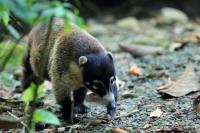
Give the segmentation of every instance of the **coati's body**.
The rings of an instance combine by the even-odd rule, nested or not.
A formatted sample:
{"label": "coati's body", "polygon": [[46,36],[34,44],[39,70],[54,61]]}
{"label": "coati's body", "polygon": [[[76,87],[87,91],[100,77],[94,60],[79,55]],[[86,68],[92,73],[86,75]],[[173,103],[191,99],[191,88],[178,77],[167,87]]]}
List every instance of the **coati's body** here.
{"label": "coati's body", "polygon": [[[74,100],[75,108],[78,107],[75,111],[83,113],[87,111],[87,107],[83,105],[83,101],[88,87],[84,87],[86,82],[89,82],[90,77],[86,78],[91,74],[85,72],[91,72],[86,69],[97,69],[93,71],[98,73],[98,65],[102,69],[102,64],[105,69],[112,70],[111,76],[114,75],[114,68],[112,64],[112,61],[101,44],[93,37],[91,35],[72,24],[72,29],[70,33],[67,33],[64,28],[64,20],[56,18],[53,22],[51,29],[47,48],[45,45],[46,38],[48,30],[48,24],[41,24],[33,28],[28,37],[29,52],[26,56],[24,65],[25,67],[24,74],[25,76],[23,81],[24,89],[29,85],[31,81],[26,82],[26,79],[30,77],[30,75],[34,75],[33,81],[36,80],[39,75],[39,71],[41,68],[41,62],[47,62],[44,66],[45,73],[43,77],[50,80],[52,82],[55,95],[57,102],[62,105],[62,110],[64,117],[68,118],[70,111],[71,103],[70,94],[73,90],[74,94]],[[80,57],[84,57],[82,56],[86,57],[86,63],[80,64]],[[101,63],[95,62],[99,60]],[[104,76],[107,75],[101,72]]]}

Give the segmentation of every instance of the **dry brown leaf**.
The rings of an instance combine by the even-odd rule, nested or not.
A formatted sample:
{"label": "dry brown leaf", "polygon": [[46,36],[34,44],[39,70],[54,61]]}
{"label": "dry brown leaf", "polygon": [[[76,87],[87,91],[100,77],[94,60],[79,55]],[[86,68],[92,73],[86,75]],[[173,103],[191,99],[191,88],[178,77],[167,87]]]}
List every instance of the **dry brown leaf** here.
{"label": "dry brown leaf", "polygon": [[200,93],[199,93],[193,97],[194,101],[193,102],[193,107],[196,112],[200,113]]}
{"label": "dry brown leaf", "polygon": [[112,133],[128,133],[126,130],[118,128],[114,128],[110,131],[112,131]]}
{"label": "dry brown leaf", "polygon": [[157,108],[156,110],[150,113],[150,117],[152,118],[153,117],[160,117],[163,113],[163,111],[161,109]]}
{"label": "dry brown leaf", "polygon": [[188,33],[184,34],[186,35],[181,36],[181,38],[178,38],[177,41],[183,44],[185,44],[189,42],[197,44],[199,47],[200,45],[200,33],[198,32],[190,32]]}
{"label": "dry brown leaf", "polygon": [[12,93],[7,90],[0,90],[0,97],[7,98],[5,99],[12,97]]}
{"label": "dry brown leaf", "polygon": [[0,129],[15,129],[23,127],[21,126],[23,125],[19,122],[21,121],[16,120],[9,116],[0,116]]}
{"label": "dry brown leaf", "polygon": [[167,75],[166,72],[167,71],[161,71],[158,73],[150,73],[145,75],[146,78],[159,78]]}
{"label": "dry brown leaf", "polygon": [[196,37],[197,44],[200,45],[200,34],[197,34]]}
{"label": "dry brown leaf", "polygon": [[198,79],[194,71],[193,65],[192,64],[188,64],[186,67],[185,72],[175,81],[170,81],[165,85],[158,88],[156,89],[160,92],[165,93],[172,96],[177,97],[183,96],[191,92],[194,92],[199,90],[199,86]]}
{"label": "dry brown leaf", "polygon": [[150,54],[160,54],[164,52],[164,51],[163,47],[149,46],[144,45],[128,44],[121,44],[119,45],[122,50],[131,54],[135,56],[142,56]]}
{"label": "dry brown leaf", "polygon": [[140,69],[135,65],[131,66],[131,67],[128,72],[129,76],[130,75],[140,76],[142,74]]}
{"label": "dry brown leaf", "polygon": [[188,132],[183,129],[184,128],[178,127],[174,127],[170,129],[159,129],[154,132],[157,133],[179,133]]}

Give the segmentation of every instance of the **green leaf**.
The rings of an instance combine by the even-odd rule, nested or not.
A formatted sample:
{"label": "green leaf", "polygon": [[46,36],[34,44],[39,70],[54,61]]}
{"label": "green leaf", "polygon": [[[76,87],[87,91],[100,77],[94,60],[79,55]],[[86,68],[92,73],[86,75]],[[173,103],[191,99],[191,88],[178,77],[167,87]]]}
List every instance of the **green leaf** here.
{"label": "green leaf", "polygon": [[37,93],[38,98],[42,98],[46,96],[46,94],[43,89],[42,85],[41,84],[38,88]]}
{"label": "green leaf", "polygon": [[11,35],[13,36],[17,39],[21,38],[20,37],[20,35],[16,29],[10,25],[7,25],[7,28]]}
{"label": "green leaf", "polygon": [[29,103],[29,102],[33,101],[34,95],[34,90],[36,89],[36,85],[32,83],[31,82],[31,86],[26,89],[23,93],[22,95],[22,99],[25,103]]}
{"label": "green leaf", "polygon": [[39,88],[36,88],[36,85],[33,83],[31,83],[31,86],[26,89],[23,93],[22,98],[22,100],[26,103],[33,101],[35,89],[37,89],[37,98],[41,98],[46,96],[46,94],[45,94],[41,85],[37,87]]}
{"label": "green leaf", "polygon": [[56,116],[52,113],[43,109],[38,109],[34,111],[33,117],[33,121],[36,123],[40,122],[45,123],[56,125],[60,125],[60,122],[58,118],[56,117],[58,116]]}
{"label": "green leaf", "polygon": [[65,31],[69,33],[70,31],[71,33],[72,28],[70,24],[69,20],[65,19],[64,25]]}
{"label": "green leaf", "polygon": [[3,17],[2,18],[4,24],[7,25],[9,21],[9,11],[4,11],[2,14]]}

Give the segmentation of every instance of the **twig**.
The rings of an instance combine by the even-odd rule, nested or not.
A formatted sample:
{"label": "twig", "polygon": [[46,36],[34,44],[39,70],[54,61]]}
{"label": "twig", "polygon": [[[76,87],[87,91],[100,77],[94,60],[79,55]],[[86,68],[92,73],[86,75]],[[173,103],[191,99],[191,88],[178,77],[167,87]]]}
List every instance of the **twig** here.
{"label": "twig", "polygon": [[70,129],[66,132],[69,133],[73,133],[73,130],[82,126],[78,124],[74,124],[70,126],[67,126],[65,127]]}
{"label": "twig", "polygon": [[134,113],[138,111],[138,109],[135,109],[125,114],[120,115],[113,118],[113,120],[116,119],[123,117],[127,117]]}
{"label": "twig", "polygon": [[21,120],[21,119],[9,111],[7,111],[8,114],[17,120],[20,121],[21,124],[25,127],[26,127],[26,124],[22,121]]}

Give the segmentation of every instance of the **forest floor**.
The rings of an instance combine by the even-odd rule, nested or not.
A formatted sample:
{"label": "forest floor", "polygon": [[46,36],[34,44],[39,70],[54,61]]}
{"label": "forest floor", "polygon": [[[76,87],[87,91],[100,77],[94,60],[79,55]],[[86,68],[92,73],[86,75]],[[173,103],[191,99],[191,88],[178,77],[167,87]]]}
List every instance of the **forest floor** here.
{"label": "forest floor", "polygon": [[[106,112],[106,108],[100,103],[98,98],[93,95],[89,94],[86,100],[86,104],[91,108],[91,112],[83,115],[78,115],[80,122],[71,126],[65,123],[62,127],[58,127],[43,125],[38,126],[38,132],[64,132],[68,131],[77,132],[95,133],[104,132],[108,133],[111,132],[115,133],[136,132],[200,132],[200,117],[198,113],[200,111],[198,95],[200,79],[200,27],[197,21],[188,19],[183,13],[178,16],[169,18],[168,16],[163,14],[154,17],[139,20],[133,17],[125,18],[117,20],[110,16],[105,17],[104,22],[90,19],[88,22],[88,30],[93,35],[109,50],[113,52],[114,59],[115,61],[119,87],[119,98],[117,104],[117,112],[116,117],[112,120],[108,120],[105,116]],[[50,83],[46,82],[44,85],[48,98],[42,107],[46,108],[54,112],[60,116],[60,112],[53,108],[56,106],[54,101]],[[0,84],[4,90],[8,90],[20,84],[19,81],[15,80],[4,73],[0,75],[1,81],[5,81]],[[19,117],[23,116],[23,107],[21,108],[15,105],[5,107],[6,102],[1,99],[1,106],[2,108],[0,113],[6,114],[8,110]],[[137,48],[137,53],[139,50],[139,55],[130,54],[127,50],[123,51],[119,45],[138,46],[144,45],[144,49]],[[10,95],[16,99],[20,99],[21,93],[13,92],[13,88],[7,95],[2,91],[0,96],[9,100]],[[149,53],[149,46],[153,46],[153,52]],[[158,53],[156,50],[157,48],[161,49]],[[22,130],[15,130],[16,132],[20,132]],[[12,132],[14,130],[8,130],[8,132]],[[9,70],[8,73],[13,71],[15,70]],[[20,67],[15,69],[21,69]],[[158,89],[164,89],[164,91]]]}

